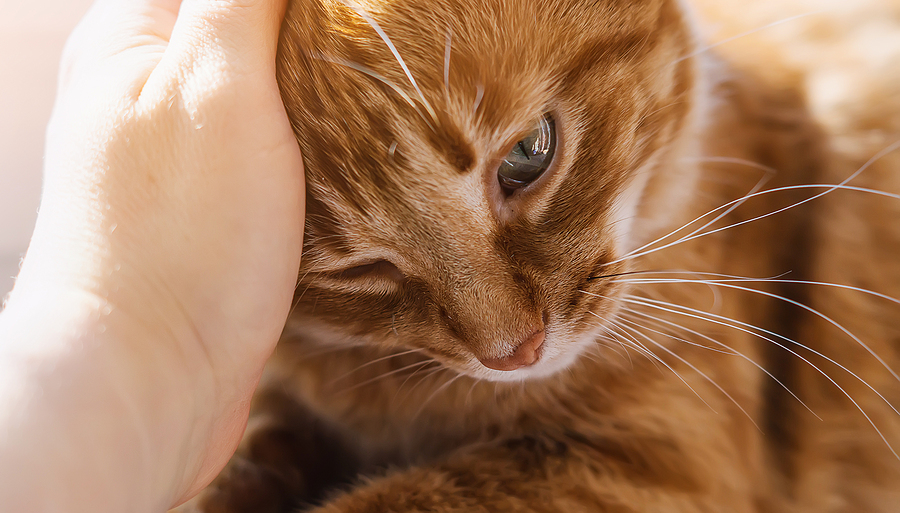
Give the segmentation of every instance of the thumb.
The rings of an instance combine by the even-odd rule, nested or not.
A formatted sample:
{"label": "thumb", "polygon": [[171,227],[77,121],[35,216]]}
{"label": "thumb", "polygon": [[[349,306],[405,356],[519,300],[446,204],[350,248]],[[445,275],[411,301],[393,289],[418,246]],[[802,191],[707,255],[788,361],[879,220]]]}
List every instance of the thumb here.
{"label": "thumb", "polygon": [[238,64],[267,63],[274,62],[280,25],[286,8],[287,0],[184,0],[170,42],[177,50],[192,48],[195,56],[201,60],[212,58],[225,58]]}
{"label": "thumb", "polygon": [[270,75],[274,81],[274,73],[279,31],[288,0],[183,0],[165,55],[146,86],[149,91],[156,89],[170,91],[175,83],[182,92],[188,90],[205,90],[216,83],[241,75]]}

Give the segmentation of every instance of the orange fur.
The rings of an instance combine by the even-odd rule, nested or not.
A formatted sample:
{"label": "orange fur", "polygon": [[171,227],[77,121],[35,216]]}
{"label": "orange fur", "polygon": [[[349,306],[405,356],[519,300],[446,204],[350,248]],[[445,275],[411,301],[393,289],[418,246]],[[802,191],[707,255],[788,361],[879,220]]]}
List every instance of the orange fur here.
{"label": "orange fur", "polygon": [[[704,45],[777,21],[771,3],[694,1],[695,15],[671,0],[581,2],[577,0],[367,0],[355,5],[327,0],[295,0],[288,9],[278,62],[279,82],[305,158],[309,212],[297,304],[259,394],[248,434],[234,463],[197,504],[207,512],[286,511],[318,504],[320,511],[900,512],[900,424],[888,403],[900,404],[900,385],[888,368],[900,369],[899,305],[873,294],[791,280],[844,284],[900,298],[900,200],[842,189],[773,216],[755,219],[826,190],[809,188],[761,194],[739,204],[707,229],[747,223],[645,254],[640,248],[708,212],[763,187],[839,183],[899,138],[898,43],[867,61],[847,49],[864,33],[852,27],[853,13],[814,13],[707,50]],[[556,119],[561,144],[554,164],[534,184],[510,195],[497,184],[497,163],[544,112]],[[899,151],[868,166],[851,184],[900,194]],[[491,370],[480,362],[503,358],[538,329],[546,334],[538,363],[516,371]],[[870,1],[859,9],[877,11],[888,27],[900,25],[900,9]],[[395,44],[407,74],[375,27]],[[867,343],[871,354],[824,316]],[[715,215],[680,233],[690,233]]]}

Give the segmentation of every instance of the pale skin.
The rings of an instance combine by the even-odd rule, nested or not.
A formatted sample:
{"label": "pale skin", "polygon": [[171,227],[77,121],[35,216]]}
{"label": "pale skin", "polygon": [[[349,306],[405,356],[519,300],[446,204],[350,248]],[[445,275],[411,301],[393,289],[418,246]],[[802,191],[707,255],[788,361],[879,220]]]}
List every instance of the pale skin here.
{"label": "pale skin", "polygon": [[36,231],[5,311],[0,316],[0,503],[8,511],[162,512],[196,494],[218,474],[236,447],[246,423],[250,398],[288,314],[300,259],[304,198],[301,158],[275,82],[274,65],[278,31],[286,0],[98,0],[71,38],[64,54],[58,98],[48,131],[44,191]]}

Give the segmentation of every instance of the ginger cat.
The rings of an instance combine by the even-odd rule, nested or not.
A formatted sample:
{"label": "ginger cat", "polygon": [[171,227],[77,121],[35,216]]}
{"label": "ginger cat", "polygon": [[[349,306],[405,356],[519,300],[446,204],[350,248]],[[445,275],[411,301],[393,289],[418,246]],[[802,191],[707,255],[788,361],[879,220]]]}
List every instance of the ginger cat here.
{"label": "ginger cat", "polygon": [[900,5],[880,2],[837,4],[792,2],[509,0],[294,0],[288,8],[277,67],[283,96],[303,153],[309,191],[305,248],[294,310],[258,395],[245,441],[229,468],[191,507],[210,513],[314,511],[331,512],[899,512],[900,504],[900,302],[900,100]]}

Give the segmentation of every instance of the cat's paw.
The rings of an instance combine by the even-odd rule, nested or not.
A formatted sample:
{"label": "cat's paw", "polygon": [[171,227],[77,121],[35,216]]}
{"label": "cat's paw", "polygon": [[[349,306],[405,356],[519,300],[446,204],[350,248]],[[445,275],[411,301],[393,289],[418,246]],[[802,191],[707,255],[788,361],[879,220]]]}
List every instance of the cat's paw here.
{"label": "cat's paw", "polygon": [[236,456],[212,485],[205,490],[198,502],[198,510],[204,513],[286,513],[292,511],[299,503],[298,483],[291,480],[290,476],[285,476],[275,468]]}
{"label": "cat's paw", "polygon": [[239,450],[222,473],[203,493],[197,501],[198,509],[205,513],[287,513],[319,503],[329,491],[348,483],[356,476],[360,466],[356,453],[342,435],[301,406],[279,394],[265,391],[256,401],[260,409],[257,425],[246,434]]}

